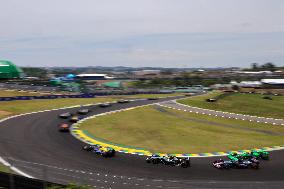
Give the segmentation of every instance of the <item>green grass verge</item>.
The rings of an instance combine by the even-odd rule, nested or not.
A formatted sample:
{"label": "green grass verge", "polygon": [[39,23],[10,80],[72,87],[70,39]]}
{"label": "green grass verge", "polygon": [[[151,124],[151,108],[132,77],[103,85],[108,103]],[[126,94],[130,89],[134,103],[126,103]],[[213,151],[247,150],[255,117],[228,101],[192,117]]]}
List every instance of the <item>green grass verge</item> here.
{"label": "green grass verge", "polygon": [[26,92],[12,91],[0,90],[0,97],[6,97],[21,96],[35,96],[44,95],[37,92],[34,93]]}
{"label": "green grass verge", "polygon": [[231,95],[225,97],[221,99],[216,102],[206,102],[205,100],[209,98],[213,98],[222,92],[213,92],[203,96],[192,97],[187,99],[179,100],[177,101],[187,105],[204,108],[223,111],[252,115],[266,117],[279,118],[284,119],[284,96],[272,96],[272,100],[263,99],[264,95],[258,94],[247,94],[235,93]]}
{"label": "green grass verge", "polygon": [[278,145],[284,144],[284,127],[238,120],[219,118],[174,110],[163,108],[163,112],[157,110],[152,106],[150,106],[99,117],[88,120],[80,125],[80,129],[85,130],[95,136],[114,143],[148,149],[152,152],[171,153],[197,153],[223,151],[249,149],[256,147],[260,147]]}
{"label": "green grass verge", "polygon": [[11,172],[11,170],[7,167],[3,165],[0,164],[0,172],[12,173]]}

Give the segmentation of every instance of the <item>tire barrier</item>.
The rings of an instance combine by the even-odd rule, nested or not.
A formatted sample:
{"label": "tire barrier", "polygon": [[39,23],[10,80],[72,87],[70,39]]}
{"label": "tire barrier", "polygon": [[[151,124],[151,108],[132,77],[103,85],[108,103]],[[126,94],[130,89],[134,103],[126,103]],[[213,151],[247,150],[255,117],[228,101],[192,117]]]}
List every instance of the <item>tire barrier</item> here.
{"label": "tire barrier", "polygon": [[52,183],[41,180],[28,178],[23,176],[18,175],[9,173],[0,172],[0,187],[15,189],[45,189],[52,186],[55,187],[62,187],[65,185],[55,184],[57,183]]}
{"label": "tire barrier", "polygon": [[22,100],[26,100],[43,99],[51,99],[68,98],[94,98],[97,96],[102,96],[119,95],[128,95],[145,94],[169,94],[171,93],[157,92],[131,92],[123,93],[107,92],[104,92],[100,93],[90,93],[86,94],[70,95],[52,95],[34,96],[23,96],[5,97],[0,97],[0,101],[9,101]]}

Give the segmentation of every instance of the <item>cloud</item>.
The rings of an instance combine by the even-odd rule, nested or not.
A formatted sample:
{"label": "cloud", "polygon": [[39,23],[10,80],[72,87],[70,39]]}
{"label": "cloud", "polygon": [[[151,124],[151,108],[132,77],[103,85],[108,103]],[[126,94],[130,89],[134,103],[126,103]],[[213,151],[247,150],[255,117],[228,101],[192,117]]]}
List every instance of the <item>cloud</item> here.
{"label": "cloud", "polygon": [[[49,1],[31,0],[20,1],[14,0],[5,1],[1,1],[0,23],[4,23],[0,30],[0,57],[15,61],[19,65],[35,64],[42,65],[59,65],[63,66],[74,65],[98,65],[127,65],[131,66],[146,65],[157,66],[161,65],[170,66],[181,66],[187,64],[191,66],[226,66],[235,64],[245,66],[253,59],[260,61],[270,59],[283,64],[284,56],[280,53],[274,53],[283,51],[284,13],[284,1],[280,0],[175,0],[108,0],[104,1],[96,0],[86,0],[82,1],[72,0]],[[52,63],[47,59],[53,58]]]}

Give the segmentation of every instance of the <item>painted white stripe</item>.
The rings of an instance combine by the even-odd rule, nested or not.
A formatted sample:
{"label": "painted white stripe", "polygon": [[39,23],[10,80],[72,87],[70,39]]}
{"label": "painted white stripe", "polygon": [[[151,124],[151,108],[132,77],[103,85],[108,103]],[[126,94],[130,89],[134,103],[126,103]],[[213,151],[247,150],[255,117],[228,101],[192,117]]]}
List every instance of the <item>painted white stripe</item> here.
{"label": "painted white stripe", "polygon": [[30,178],[35,178],[33,177],[32,176],[28,174],[13,166],[8,162],[1,157],[0,158],[0,163],[1,163],[6,166],[8,167],[15,172],[23,176]]}
{"label": "painted white stripe", "polygon": [[[253,122],[252,118],[257,118],[260,120],[254,120],[259,123],[261,123],[260,122],[268,124],[272,124],[275,123],[275,125],[284,125],[284,124],[277,122],[278,121],[283,121],[284,123],[284,119],[279,119],[268,117],[269,118],[264,117],[260,117],[249,115],[240,114],[229,112],[224,112],[216,110],[204,109],[197,107],[193,107],[188,105],[182,104],[176,101],[177,100],[173,100],[171,101],[167,101],[162,103],[168,103],[168,104],[167,108],[173,108],[170,106],[174,104],[171,104],[174,103],[180,106],[177,106],[177,107],[178,111],[180,109],[178,107],[181,106],[186,107],[191,109],[190,112],[192,112],[192,109],[196,111],[197,110],[204,110],[211,111],[215,113],[220,113],[220,112],[227,115],[233,115],[242,116],[240,119],[244,121],[249,119],[249,121],[252,120]],[[211,114],[207,112],[206,112],[207,115]],[[221,117],[225,117],[224,115],[221,115]],[[234,119],[238,119],[237,117],[234,117]],[[228,118],[231,118],[231,116],[226,117]],[[204,113],[205,112],[201,113],[204,114]],[[168,102],[173,102],[171,103]]]}

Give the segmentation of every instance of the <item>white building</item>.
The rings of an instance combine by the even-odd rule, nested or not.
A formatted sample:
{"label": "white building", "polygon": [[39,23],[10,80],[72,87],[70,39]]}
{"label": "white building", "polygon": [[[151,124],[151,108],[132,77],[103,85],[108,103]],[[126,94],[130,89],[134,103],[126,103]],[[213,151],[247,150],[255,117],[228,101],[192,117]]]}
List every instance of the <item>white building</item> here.
{"label": "white building", "polygon": [[133,71],[134,74],[138,76],[142,76],[153,75],[158,75],[162,72],[159,70],[142,70],[140,71]]}
{"label": "white building", "polygon": [[284,88],[284,79],[262,79],[261,81],[264,87],[271,88],[282,88],[280,89]]}
{"label": "white building", "polygon": [[107,80],[114,79],[114,77],[107,76],[107,74],[79,74],[74,78],[84,80]]}

